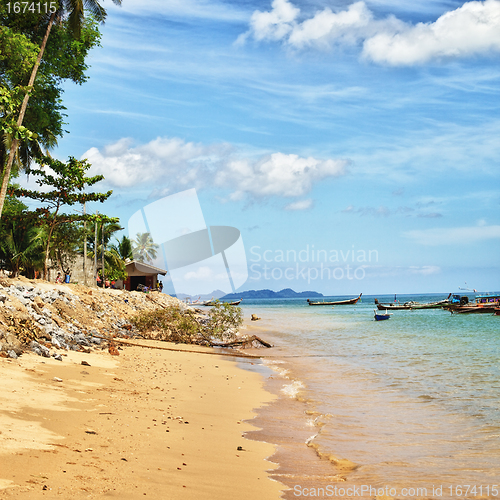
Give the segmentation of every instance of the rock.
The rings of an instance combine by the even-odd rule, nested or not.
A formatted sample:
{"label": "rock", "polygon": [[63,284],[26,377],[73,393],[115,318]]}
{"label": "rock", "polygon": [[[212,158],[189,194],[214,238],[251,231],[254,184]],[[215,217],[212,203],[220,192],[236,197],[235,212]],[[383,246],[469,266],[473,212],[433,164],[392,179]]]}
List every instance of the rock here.
{"label": "rock", "polygon": [[261,318],[254,314],[252,314],[251,317],[251,321],[256,321],[261,319]]}
{"label": "rock", "polygon": [[112,355],[118,356],[119,354],[119,353],[115,345],[114,344],[110,344],[108,350],[108,352]]}
{"label": "rock", "polygon": [[81,365],[87,366],[91,366],[87,361],[83,360],[81,361]]}
{"label": "rock", "polygon": [[22,354],[23,350],[21,343],[16,336],[9,333],[5,335],[5,342],[1,346],[1,350],[8,353],[13,352],[16,354],[16,357]]}
{"label": "rock", "polygon": [[40,351],[41,349],[42,355],[43,357],[50,358],[50,351],[47,347],[43,346],[40,346]]}
{"label": "rock", "polygon": [[55,357],[53,358],[59,361],[62,361],[62,355],[58,353],[53,353],[53,355],[51,356]]}
{"label": "rock", "polygon": [[18,355],[13,351],[15,350],[10,350],[8,353],[9,358],[16,359],[18,358]]}

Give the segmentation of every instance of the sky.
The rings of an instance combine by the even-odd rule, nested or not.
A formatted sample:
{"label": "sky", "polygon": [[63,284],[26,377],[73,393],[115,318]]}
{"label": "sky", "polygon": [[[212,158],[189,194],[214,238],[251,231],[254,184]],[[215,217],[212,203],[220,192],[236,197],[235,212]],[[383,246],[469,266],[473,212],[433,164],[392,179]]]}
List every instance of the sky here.
{"label": "sky", "polygon": [[[459,287],[488,291],[499,290],[500,194],[500,0],[477,2],[418,0],[412,2],[325,0],[244,0],[238,1],[194,0],[124,0],[121,8],[105,0],[108,18],[102,29],[102,47],[92,50],[87,83],[65,85],[68,131],[53,154],[62,160],[70,156],[89,159],[92,173],[106,176],[98,190],[114,189],[109,201],[89,208],[119,218],[126,229],[130,218],[150,204],[185,191],[195,195],[191,207],[165,210],[157,216],[180,237],[193,229],[185,220],[191,209],[202,214],[201,225],[234,227],[240,231],[247,267],[232,284],[237,290],[291,288],[297,291],[315,290],[327,295],[458,292]],[[215,268],[201,265],[190,273],[192,288],[174,291],[196,294],[216,289]],[[167,292],[174,284],[166,279]]]}

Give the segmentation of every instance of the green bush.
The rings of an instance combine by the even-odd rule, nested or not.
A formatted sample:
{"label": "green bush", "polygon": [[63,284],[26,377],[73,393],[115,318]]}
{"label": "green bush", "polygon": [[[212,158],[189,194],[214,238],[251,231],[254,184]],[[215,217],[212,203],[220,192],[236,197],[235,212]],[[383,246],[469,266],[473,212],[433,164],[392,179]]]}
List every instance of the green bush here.
{"label": "green bush", "polygon": [[217,301],[211,309],[207,318],[196,317],[191,309],[183,311],[178,307],[172,306],[151,311],[143,311],[131,318],[131,322],[145,338],[157,340],[193,344],[191,343],[210,345],[217,341],[230,341],[235,339],[237,332],[243,321],[241,308]]}
{"label": "green bush", "polygon": [[143,311],[131,319],[131,321],[141,333],[144,337],[156,340],[185,343],[194,343],[199,329],[198,325],[195,319],[190,315],[183,314],[178,307],[170,307],[165,309],[158,309],[151,311]]}
{"label": "green bush", "polygon": [[212,338],[224,341],[230,341],[234,339],[243,321],[241,308],[227,303],[222,303],[216,300],[210,311],[208,321],[204,326],[204,334]]}

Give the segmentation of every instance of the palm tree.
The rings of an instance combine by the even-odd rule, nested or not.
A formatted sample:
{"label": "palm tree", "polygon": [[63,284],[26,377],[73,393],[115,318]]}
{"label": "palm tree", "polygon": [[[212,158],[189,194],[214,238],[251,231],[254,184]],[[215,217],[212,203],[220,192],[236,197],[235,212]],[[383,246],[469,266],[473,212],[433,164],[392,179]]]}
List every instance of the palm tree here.
{"label": "palm tree", "polygon": [[[98,268],[100,262],[101,268],[101,273],[106,276],[114,276],[114,278],[124,277],[126,275],[124,259],[121,256],[116,249],[116,245],[108,245],[114,233],[123,229],[119,223],[111,222],[107,222],[98,227],[96,242],[93,235],[88,235],[88,239],[87,241],[90,248],[87,256],[92,259],[96,256],[95,251],[97,254]],[[102,262],[104,262],[104,274],[102,268]]]}
{"label": "palm tree", "polygon": [[132,244],[132,249],[133,255],[135,260],[142,262],[148,261],[148,262],[152,263],[157,256],[157,250],[160,246],[154,242],[149,232],[144,233],[137,233],[136,238],[137,239],[131,240]]}
{"label": "palm tree", "polygon": [[132,243],[130,239],[124,235],[121,240],[116,240],[118,243],[110,245],[110,250],[114,251],[124,262],[127,258],[131,260],[133,259]]}
{"label": "palm tree", "polygon": [[[69,28],[76,38],[80,36],[82,26],[85,16],[84,11],[88,10],[97,22],[104,23],[106,16],[106,12],[97,0],[59,0],[57,10],[51,14],[40,49],[39,53],[31,74],[28,84],[28,89],[24,97],[16,124],[18,128],[22,126],[30,95],[45,49],[50,32],[53,25],[56,20],[61,20],[67,17]],[[3,179],[0,191],[0,217],[2,213],[6,194],[12,168],[19,144],[19,139],[15,136],[10,145],[10,149],[8,159],[3,171]],[[121,0],[112,0],[115,5],[121,5]]]}
{"label": "palm tree", "polygon": [[3,230],[3,234],[0,240],[0,256],[7,265],[11,273],[11,277],[17,277],[22,267],[29,267],[36,263],[41,264],[46,233],[42,227],[37,227],[22,219],[12,219]]}

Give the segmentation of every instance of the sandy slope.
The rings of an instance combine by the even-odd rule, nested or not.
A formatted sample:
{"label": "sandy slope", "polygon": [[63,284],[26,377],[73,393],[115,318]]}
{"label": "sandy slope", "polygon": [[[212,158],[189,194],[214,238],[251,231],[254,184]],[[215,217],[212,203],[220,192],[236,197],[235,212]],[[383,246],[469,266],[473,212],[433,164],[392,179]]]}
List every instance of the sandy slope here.
{"label": "sandy slope", "polygon": [[[81,498],[228,499],[279,499],[282,485],[271,480],[265,470],[276,467],[265,459],[273,453],[273,445],[247,440],[241,436],[253,427],[242,420],[252,418],[254,409],[273,398],[263,390],[260,374],[239,368],[234,360],[217,355],[149,349],[126,346],[116,358],[105,352],[87,354],[70,350],[61,362],[27,353],[17,360],[0,358],[0,498],[52,498],[77,499]],[[92,366],[80,365],[83,360]]]}

